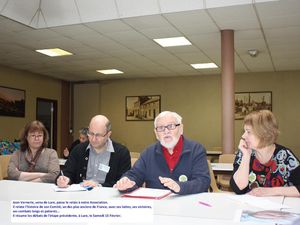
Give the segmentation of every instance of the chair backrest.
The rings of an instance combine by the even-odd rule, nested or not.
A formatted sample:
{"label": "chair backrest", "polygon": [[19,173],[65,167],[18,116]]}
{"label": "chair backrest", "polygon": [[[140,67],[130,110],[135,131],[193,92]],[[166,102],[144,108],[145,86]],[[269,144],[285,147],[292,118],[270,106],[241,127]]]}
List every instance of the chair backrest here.
{"label": "chair backrest", "polygon": [[219,163],[233,163],[236,156],[235,154],[223,154],[219,155]]}
{"label": "chair backrest", "polygon": [[[223,191],[224,190],[230,190],[230,183],[231,175],[229,174],[220,174],[218,175],[217,176],[217,183]],[[219,157],[219,163],[229,163],[233,164],[234,160],[236,156],[235,154],[221,154]]]}
{"label": "chair backrest", "polygon": [[214,173],[212,169],[211,164],[209,160],[207,160],[209,170],[211,182],[210,183],[210,191],[209,189],[210,193],[212,189],[212,192],[220,192],[220,189],[218,188]]}
{"label": "chair backrest", "polygon": [[131,160],[131,166],[133,166],[140,156],[140,153],[138,152],[130,152]]}
{"label": "chair backrest", "polygon": [[4,179],[8,177],[7,170],[8,170],[8,166],[10,159],[11,155],[0,155],[0,169],[1,167],[0,172],[1,172],[0,177],[2,179]]}
{"label": "chair backrest", "polygon": [[131,157],[131,167],[133,167],[135,163],[138,159],[139,158],[135,158]]}

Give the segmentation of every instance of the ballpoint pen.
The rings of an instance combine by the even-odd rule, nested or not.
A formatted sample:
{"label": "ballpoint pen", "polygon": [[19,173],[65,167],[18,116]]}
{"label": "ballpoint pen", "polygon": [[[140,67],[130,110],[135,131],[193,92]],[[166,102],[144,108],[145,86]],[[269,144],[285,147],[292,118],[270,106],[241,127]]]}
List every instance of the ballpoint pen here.
{"label": "ballpoint pen", "polygon": [[205,202],[199,201],[197,202],[200,204],[208,207],[212,207],[213,206]]}

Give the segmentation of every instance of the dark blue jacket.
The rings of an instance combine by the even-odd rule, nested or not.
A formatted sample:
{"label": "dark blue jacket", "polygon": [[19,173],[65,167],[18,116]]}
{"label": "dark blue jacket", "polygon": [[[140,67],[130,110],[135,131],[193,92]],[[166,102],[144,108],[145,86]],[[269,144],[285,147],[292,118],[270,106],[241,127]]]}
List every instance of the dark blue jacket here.
{"label": "dark blue jacket", "polygon": [[[207,162],[205,149],[200,143],[183,138],[183,148],[178,162],[173,171],[171,173],[164,156],[161,144],[158,142],[146,148],[134,165],[132,169],[128,171],[123,175],[136,182],[137,186],[135,188],[142,186],[144,182],[148,188],[166,189],[161,183],[158,177],[160,176],[164,177],[168,177],[176,181],[180,187],[180,192],[177,194],[191,194],[203,192],[207,192],[210,185],[210,177]],[[186,182],[179,182],[179,177],[184,174],[188,179]]]}

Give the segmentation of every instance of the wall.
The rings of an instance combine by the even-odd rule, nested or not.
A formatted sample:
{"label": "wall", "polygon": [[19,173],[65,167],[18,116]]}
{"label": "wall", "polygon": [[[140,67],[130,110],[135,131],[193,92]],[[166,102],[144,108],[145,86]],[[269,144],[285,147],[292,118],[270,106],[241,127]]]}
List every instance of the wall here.
{"label": "wall", "polygon": [[[78,101],[75,107],[83,109],[85,105],[89,105],[89,110],[85,111],[90,115],[98,112],[108,116],[112,122],[114,139],[126,145],[132,151],[142,151],[146,146],[155,141],[155,137],[153,131],[153,121],[140,122],[136,121],[125,121],[125,96],[144,95],[161,95],[161,101],[162,110],[169,110],[176,111],[183,116],[184,128],[184,132],[186,136],[202,143],[209,149],[221,146],[221,86],[220,75],[209,75],[207,76],[176,78],[144,79],[117,80],[105,81],[92,84],[76,85],[75,93],[84,85],[84,95],[93,99],[88,103],[86,101]],[[273,111],[278,119],[281,132],[278,142],[289,147],[300,156],[300,143],[298,143],[298,132],[300,128],[300,105],[297,99],[300,99],[300,72],[279,72],[277,73],[262,73],[240,74],[236,74],[236,91],[272,91],[273,101]],[[237,146],[242,130],[242,121],[236,119],[235,124],[235,141]],[[75,120],[75,124],[84,123],[81,119]]]}
{"label": "wall", "polygon": [[75,84],[74,87],[74,130],[73,128],[74,135],[74,139],[78,139],[78,130],[84,127],[88,127],[90,119],[95,115],[100,114],[101,112],[100,108],[101,98],[100,94],[101,86],[100,87],[98,83],[92,83],[88,84]]}
{"label": "wall", "polygon": [[60,147],[60,142],[61,118],[60,114],[61,110],[61,81],[43,76],[34,75],[34,74],[23,71],[16,70],[5,67],[0,67],[0,85],[2,86],[11,87],[19,89],[22,89],[26,91],[25,108],[25,117],[14,117],[0,116],[0,139],[7,139],[12,141],[18,137],[20,131],[27,122],[31,121],[36,119],[36,99],[37,97],[57,100],[58,108],[58,122],[57,126],[58,132],[57,142],[58,150]]}

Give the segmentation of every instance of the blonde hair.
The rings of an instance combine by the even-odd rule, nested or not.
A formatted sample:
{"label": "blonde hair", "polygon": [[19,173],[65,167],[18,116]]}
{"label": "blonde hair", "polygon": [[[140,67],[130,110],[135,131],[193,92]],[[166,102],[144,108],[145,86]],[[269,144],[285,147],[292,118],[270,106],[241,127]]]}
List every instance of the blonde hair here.
{"label": "blonde hair", "polygon": [[271,111],[267,110],[262,110],[258,111],[255,111],[247,115],[244,119],[244,124],[252,127],[254,134],[258,137],[259,141],[259,146],[257,147],[262,148],[275,143],[277,138],[279,134],[279,131],[277,121],[274,115]]}

